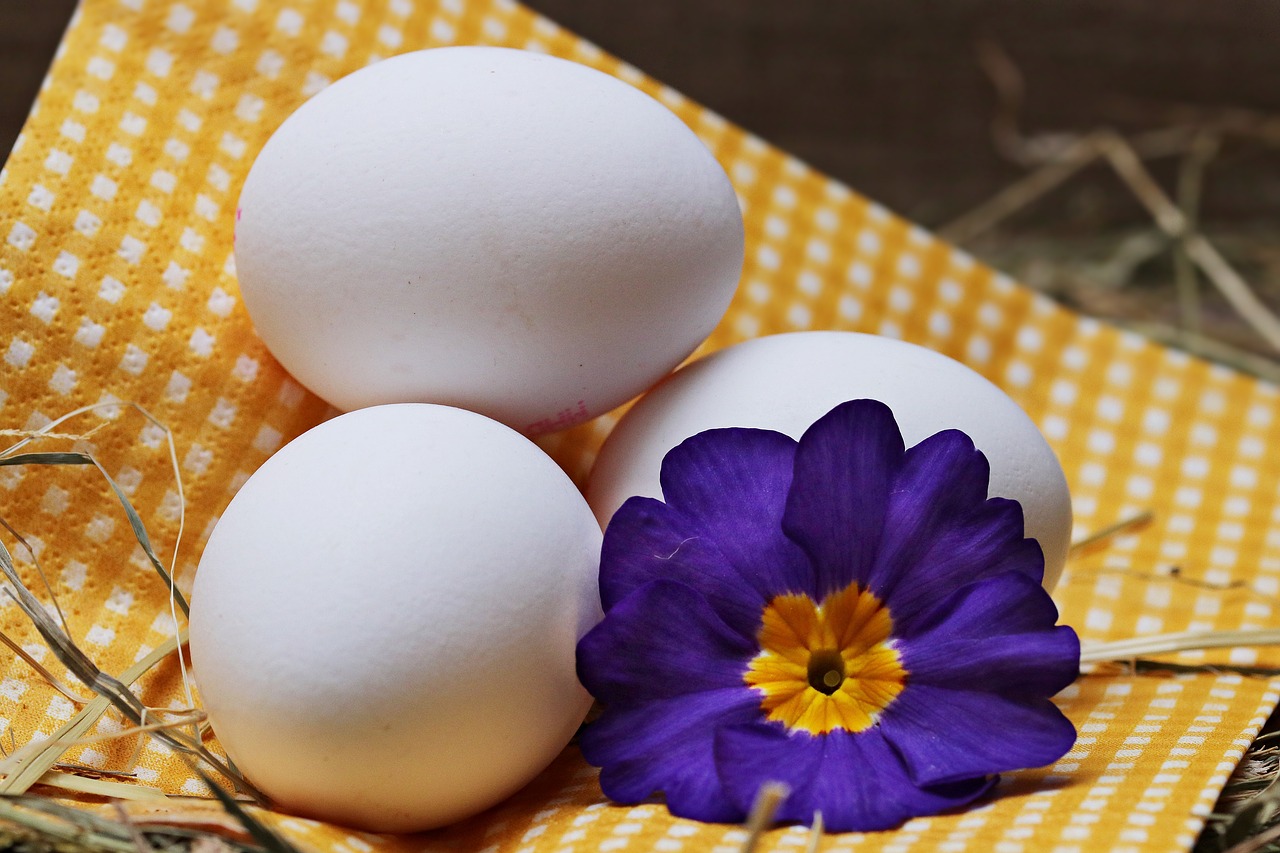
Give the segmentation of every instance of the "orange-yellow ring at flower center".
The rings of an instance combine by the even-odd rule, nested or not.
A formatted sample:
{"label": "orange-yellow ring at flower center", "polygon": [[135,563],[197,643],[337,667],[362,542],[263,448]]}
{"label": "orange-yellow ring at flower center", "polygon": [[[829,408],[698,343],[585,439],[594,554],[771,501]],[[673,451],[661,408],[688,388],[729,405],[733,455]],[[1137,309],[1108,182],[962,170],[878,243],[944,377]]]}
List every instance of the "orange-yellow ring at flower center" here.
{"label": "orange-yellow ring at flower center", "polygon": [[892,642],[893,622],[889,611],[876,596],[854,584],[825,597],[820,604],[805,594],[784,594],[774,597],[763,609],[762,624],[757,635],[761,650],[750,662],[743,680],[761,694],[761,705],[768,719],[811,734],[824,734],[838,729],[856,733],[871,727],[904,687],[908,675]]}

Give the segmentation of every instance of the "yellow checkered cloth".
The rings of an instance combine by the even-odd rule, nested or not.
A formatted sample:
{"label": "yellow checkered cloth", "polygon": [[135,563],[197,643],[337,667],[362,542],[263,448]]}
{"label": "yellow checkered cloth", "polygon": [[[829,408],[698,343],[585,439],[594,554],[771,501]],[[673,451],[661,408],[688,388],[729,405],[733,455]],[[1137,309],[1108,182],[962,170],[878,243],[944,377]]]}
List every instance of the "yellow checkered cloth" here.
{"label": "yellow checkered cloth", "polygon": [[[1079,534],[1150,507],[1156,523],[1073,560],[1057,593],[1065,620],[1091,640],[1186,629],[1265,627],[1273,622],[1280,588],[1280,467],[1266,449],[1280,446],[1280,401],[1274,388],[1066,312],[510,0],[83,0],[0,185],[0,427],[36,430],[63,413],[95,402],[137,401],[173,430],[185,489],[187,538],[179,559],[179,583],[188,588],[202,541],[238,485],[280,445],[325,417],[327,408],[286,376],[255,337],[239,299],[231,250],[234,201],[255,154],[286,115],[329,82],[392,53],[446,44],[494,44],[549,52],[605,70],[658,97],[702,136],[732,177],[746,214],[747,256],[740,293],[704,351],[772,332],[837,327],[904,338],[960,359],[1009,391],[1041,427],[1062,459],[1074,496]],[[1110,666],[1082,678],[1058,698],[1081,732],[1077,747],[1054,767],[1008,775],[989,804],[963,813],[911,821],[894,833],[828,836],[823,851],[1189,850],[1224,781],[1277,701],[1276,681],[1208,671],[1134,675]],[[162,586],[142,559],[119,509],[92,470],[0,468],[0,507],[40,557],[78,639],[109,672],[121,672],[174,632]],[[271,820],[294,843],[333,853],[412,850],[641,851],[737,850],[742,829],[673,819],[659,804],[620,808],[603,800],[593,771],[571,746],[540,778],[506,804],[461,825],[407,839],[372,836],[284,816]],[[180,504],[162,431],[130,411],[108,409],[65,426],[73,432],[106,421],[87,443],[132,499],[162,555],[175,544]],[[75,709],[17,659],[0,665],[0,733],[18,745],[59,729]],[[580,482],[615,415],[543,440],[543,445]],[[136,779],[174,794],[206,792],[175,757],[154,743],[141,750]],[[77,746],[66,760],[107,768],[128,766],[136,739]],[[12,602],[0,604],[4,632],[60,672]],[[142,695],[154,707],[182,701],[172,660],[146,680]],[[1279,666],[1277,654],[1243,649],[1180,661]],[[765,836],[761,850],[792,850],[805,844],[804,829],[778,829]],[[122,725],[109,714],[95,729],[108,734]]]}

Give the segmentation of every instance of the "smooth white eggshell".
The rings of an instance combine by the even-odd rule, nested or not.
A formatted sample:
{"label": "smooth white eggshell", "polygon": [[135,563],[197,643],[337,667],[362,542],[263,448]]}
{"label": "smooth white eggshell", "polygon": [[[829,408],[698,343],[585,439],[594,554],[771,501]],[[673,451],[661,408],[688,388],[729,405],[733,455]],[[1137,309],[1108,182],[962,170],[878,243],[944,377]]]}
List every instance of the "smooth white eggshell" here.
{"label": "smooth white eggshell", "polygon": [[1037,539],[1045,554],[1045,587],[1052,590],[1062,570],[1070,542],[1072,519],[1070,496],[1060,463],[1033,422],[1002,390],[966,366],[933,351],[901,341],[859,333],[830,331],[781,334],[747,341],[687,365],[643,397],[619,422],[602,448],[590,478],[586,495],[602,526],[630,495],[661,497],[659,470],[665,452],[701,430],[726,427],[770,428],[798,438],[808,426],[840,402],[860,398],[878,399],[891,407],[908,447],[941,430],[955,428],[967,432],[992,466],[989,495],[1018,499],[1024,512],[1026,535]]}
{"label": "smooth white eggshell", "polygon": [[310,389],[342,410],[403,400],[445,403],[481,412],[529,434],[562,428],[608,410],[645,390],[682,361],[713,330],[735,291],[743,257],[743,227],[735,193],[721,166],[683,122],[649,95],[600,71],[548,55],[493,47],[449,47],[402,54],[357,71],[317,94],[283,123],[259,154],[242,189],[237,214],[235,261],[244,300],[262,340],[287,370]]}
{"label": "smooth white eggshell", "polygon": [[324,423],[285,446],[246,481],[216,525],[200,562],[192,596],[190,639],[197,682],[218,738],[245,775],[287,811],[375,831],[412,831],[449,823],[488,808],[523,786],[558,754],[580,724],[591,700],[575,677],[575,643],[599,617],[597,577],[601,532],[582,496],[556,464],[525,437],[479,414],[437,405],[403,404],[362,409]]}

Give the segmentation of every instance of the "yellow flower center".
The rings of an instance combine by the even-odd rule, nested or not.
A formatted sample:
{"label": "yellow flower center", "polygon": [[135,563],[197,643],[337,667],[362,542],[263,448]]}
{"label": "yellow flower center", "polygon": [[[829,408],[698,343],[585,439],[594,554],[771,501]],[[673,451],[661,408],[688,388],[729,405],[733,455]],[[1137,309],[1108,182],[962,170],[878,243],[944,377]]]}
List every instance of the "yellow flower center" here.
{"label": "yellow flower center", "polygon": [[766,605],[758,638],[761,649],[744,674],[744,681],[762,694],[761,706],[769,719],[812,734],[823,734],[839,729],[857,733],[871,727],[903,688],[908,675],[891,640],[893,624],[889,611],[876,596],[855,583],[817,602],[803,593],[778,595]]}

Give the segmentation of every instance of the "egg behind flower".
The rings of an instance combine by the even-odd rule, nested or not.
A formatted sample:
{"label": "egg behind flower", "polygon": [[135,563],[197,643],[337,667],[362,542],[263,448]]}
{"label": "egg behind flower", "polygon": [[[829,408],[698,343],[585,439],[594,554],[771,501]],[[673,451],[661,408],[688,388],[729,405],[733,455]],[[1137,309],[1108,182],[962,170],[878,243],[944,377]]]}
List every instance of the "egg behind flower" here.
{"label": "egg behind flower", "polygon": [[574,644],[600,618],[597,578],[601,534],[588,506],[568,477],[527,438],[479,414],[437,405],[401,404],[358,410],[324,423],[280,449],[244,484],[216,525],[199,565],[191,602],[191,646],[197,682],[218,739],[242,771],[284,810],[374,831],[414,831],[449,823],[481,811],[522,787],[557,756],[583,718],[591,700],[575,678]]}

